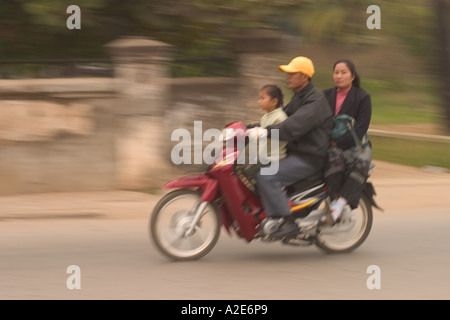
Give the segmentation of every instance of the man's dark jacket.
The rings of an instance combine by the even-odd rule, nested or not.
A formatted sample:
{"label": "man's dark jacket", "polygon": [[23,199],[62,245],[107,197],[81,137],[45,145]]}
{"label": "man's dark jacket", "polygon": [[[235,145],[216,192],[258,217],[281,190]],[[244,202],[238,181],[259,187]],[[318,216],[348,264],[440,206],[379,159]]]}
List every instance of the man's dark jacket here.
{"label": "man's dark jacket", "polygon": [[327,150],[329,146],[331,132],[333,125],[333,115],[329,104],[322,91],[314,87],[310,82],[305,88],[294,94],[290,102],[285,106],[284,110],[288,116],[286,120],[278,124],[266,127],[269,133],[271,129],[279,129],[279,139],[288,142],[287,148],[289,154],[295,154],[299,156],[314,167],[317,171],[323,168]]}
{"label": "man's dark jacket", "polygon": [[[339,114],[346,114],[353,117],[355,121],[354,129],[360,140],[366,134],[370,124],[371,118],[371,99],[369,94],[359,87],[352,86],[345,99],[339,112]],[[355,142],[349,131],[348,132],[334,141],[340,149],[345,150],[355,146]],[[324,93],[328,100],[333,113],[334,115],[336,104],[336,88],[331,88],[324,91]]]}

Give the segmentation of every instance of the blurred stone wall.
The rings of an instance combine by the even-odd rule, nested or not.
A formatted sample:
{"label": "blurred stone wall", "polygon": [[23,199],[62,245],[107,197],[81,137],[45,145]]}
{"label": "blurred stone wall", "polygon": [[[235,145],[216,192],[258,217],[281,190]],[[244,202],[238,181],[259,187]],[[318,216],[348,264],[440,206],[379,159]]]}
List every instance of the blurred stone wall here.
{"label": "blurred stone wall", "polygon": [[115,134],[114,129],[117,125],[117,118],[114,114],[115,92],[114,81],[109,79],[43,79],[39,80],[0,80],[0,165],[0,195],[19,193],[107,189],[114,185],[115,155],[114,144]]}
{"label": "blurred stone wall", "polygon": [[108,45],[115,68],[115,78],[34,79],[18,80],[0,80],[0,195],[41,192],[61,192],[118,189],[158,189],[166,182],[187,172],[201,170],[202,165],[174,165],[171,158],[171,150],[180,141],[172,141],[171,136],[174,129],[183,128],[194,134],[194,121],[201,121],[203,132],[210,128],[222,129],[225,124],[237,120],[250,121],[259,119],[262,114],[254,109],[257,105],[258,89],[272,77],[271,72],[276,73],[274,58],[265,53],[274,51],[269,47],[265,49],[246,48],[241,38],[237,43],[242,71],[240,78],[196,78],[172,79],[168,77],[168,66],[173,48],[165,43],[143,38],[122,38]]}

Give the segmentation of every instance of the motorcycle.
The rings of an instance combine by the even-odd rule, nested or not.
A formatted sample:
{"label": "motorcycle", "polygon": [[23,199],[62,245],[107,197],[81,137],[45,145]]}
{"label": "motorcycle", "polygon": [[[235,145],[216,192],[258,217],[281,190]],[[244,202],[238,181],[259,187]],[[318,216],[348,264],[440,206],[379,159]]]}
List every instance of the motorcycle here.
{"label": "motorcycle", "polygon": [[[335,253],[352,251],[361,245],[369,235],[372,226],[373,216],[372,207],[379,208],[374,200],[375,190],[371,182],[366,181],[358,207],[354,211],[347,206],[344,210],[339,221],[333,225],[322,224],[321,220],[330,210],[330,199],[321,173],[309,177],[285,188],[289,200],[290,210],[300,230],[297,235],[280,239],[270,236],[283,223],[283,218],[267,217],[261,202],[257,195],[236,172],[236,161],[243,150],[237,141],[247,135],[246,125],[241,122],[234,122],[227,125],[223,131],[224,142],[234,142],[224,144],[222,151],[205,173],[186,176],[170,182],[163,186],[164,189],[175,189],[162,197],[153,209],[149,223],[149,232],[154,244],[161,253],[174,260],[193,260],[201,258],[210,252],[218,241],[222,225],[231,236],[231,231],[248,242],[258,240],[270,242],[277,241],[287,245],[300,246],[315,245],[326,252]],[[373,170],[372,166],[369,177]]]}

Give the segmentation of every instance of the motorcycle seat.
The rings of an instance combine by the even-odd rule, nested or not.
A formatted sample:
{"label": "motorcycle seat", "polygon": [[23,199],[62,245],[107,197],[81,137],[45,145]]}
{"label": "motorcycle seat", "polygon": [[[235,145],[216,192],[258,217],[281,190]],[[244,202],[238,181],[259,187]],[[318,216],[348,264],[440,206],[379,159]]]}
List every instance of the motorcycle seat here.
{"label": "motorcycle seat", "polygon": [[322,184],[324,184],[324,179],[323,172],[321,171],[308,177],[304,179],[298,181],[286,187],[286,190],[288,194],[290,194],[294,192],[303,191],[309,188],[312,188]]}

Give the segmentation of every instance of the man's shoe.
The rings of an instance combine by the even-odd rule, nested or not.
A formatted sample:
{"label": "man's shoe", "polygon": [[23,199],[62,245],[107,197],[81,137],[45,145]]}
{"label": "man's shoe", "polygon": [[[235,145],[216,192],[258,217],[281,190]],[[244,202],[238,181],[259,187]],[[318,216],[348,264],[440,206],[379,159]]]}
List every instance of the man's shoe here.
{"label": "man's shoe", "polygon": [[296,235],[301,232],[300,231],[297,224],[294,222],[287,219],[280,226],[277,231],[273,232],[270,237],[276,238],[280,238],[291,237]]}

